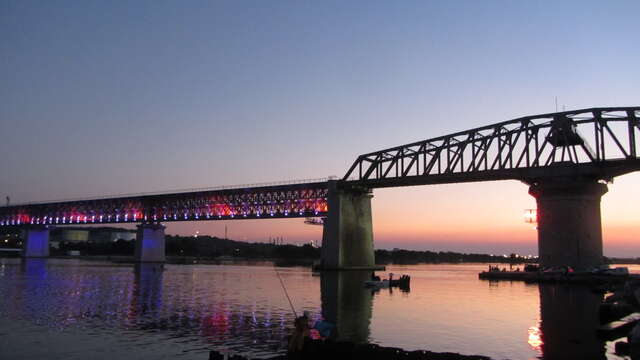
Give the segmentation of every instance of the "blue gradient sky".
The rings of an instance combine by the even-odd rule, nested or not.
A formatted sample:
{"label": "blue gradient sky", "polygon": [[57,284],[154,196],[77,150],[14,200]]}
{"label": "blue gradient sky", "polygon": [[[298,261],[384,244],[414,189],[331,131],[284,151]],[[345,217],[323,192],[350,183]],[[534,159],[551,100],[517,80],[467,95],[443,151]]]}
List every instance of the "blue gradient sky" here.
{"label": "blue gradient sky", "polygon": [[[0,1],[0,190],[16,202],[68,198],[343,175],[358,154],[525,115],[554,111],[554,96],[566,109],[640,104],[640,58],[637,1],[446,1],[321,1],[147,1],[125,2],[80,1]],[[522,209],[536,207],[525,186],[516,181],[376,190],[373,206],[376,246],[483,252],[536,252],[536,231],[522,222]],[[619,177],[602,200],[606,255],[640,255],[637,239],[640,174]],[[301,220],[227,222],[232,237],[258,242],[279,235],[294,243],[321,238],[321,228],[303,225]],[[222,233],[225,223],[171,224],[168,233]]]}

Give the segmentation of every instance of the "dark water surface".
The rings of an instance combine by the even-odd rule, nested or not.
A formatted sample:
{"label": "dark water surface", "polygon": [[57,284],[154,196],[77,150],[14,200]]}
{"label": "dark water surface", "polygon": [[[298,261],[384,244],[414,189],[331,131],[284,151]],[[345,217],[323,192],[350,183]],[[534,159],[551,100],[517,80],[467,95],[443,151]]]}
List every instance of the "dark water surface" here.
{"label": "dark water surface", "polygon": [[[91,261],[51,259],[43,260],[0,259],[0,359],[207,359],[209,349],[238,352],[257,357],[283,352],[293,315],[272,264],[232,265],[165,265],[163,270],[154,265],[139,266]],[[492,282],[477,279],[477,273],[489,266],[482,264],[438,264],[434,265],[389,266],[387,272],[412,276],[410,292],[386,289],[374,292],[363,288],[362,283],[370,274],[365,272],[332,272],[314,275],[308,268],[278,268],[298,313],[308,309],[314,319],[326,318],[336,323],[339,338],[410,349],[423,349],[485,355],[497,359],[618,359],[612,352],[612,343],[601,342],[595,335],[598,307],[602,296],[582,287],[525,284],[521,282]]]}

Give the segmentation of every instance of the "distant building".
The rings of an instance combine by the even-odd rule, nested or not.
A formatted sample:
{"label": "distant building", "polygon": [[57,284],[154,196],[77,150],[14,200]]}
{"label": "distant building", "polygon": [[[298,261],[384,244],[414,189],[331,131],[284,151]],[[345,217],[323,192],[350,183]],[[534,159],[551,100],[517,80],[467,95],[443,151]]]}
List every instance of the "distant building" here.
{"label": "distant building", "polygon": [[132,230],[119,228],[110,228],[106,227],[102,228],[91,229],[90,237],[91,241],[96,242],[115,242],[119,240],[123,240],[130,241],[136,239],[136,230]]}
{"label": "distant building", "polygon": [[[127,229],[112,227],[58,227],[52,229],[50,233],[50,246],[57,249],[59,248],[60,242],[83,243],[89,242],[96,243],[104,243],[115,242],[119,240],[131,241],[136,239],[136,230]],[[21,248],[23,244],[25,233],[22,229],[11,228],[7,229],[0,229],[0,248]]]}
{"label": "distant building", "polygon": [[22,245],[24,235],[22,230],[13,228],[14,229],[10,229],[4,228],[0,230],[0,247],[5,248],[20,248]]}
{"label": "distant building", "polygon": [[60,229],[60,241],[71,242],[85,242],[89,240],[89,230],[83,229],[68,228]]}
{"label": "distant building", "polygon": [[57,228],[52,230],[50,237],[51,244],[54,248],[58,247],[60,242],[82,242],[105,243],[114,242],[120,240],[124,240],[128,241],[135,240],[136,236],[136,231],[134,230],[111,227],[67,227],[65,228]]}

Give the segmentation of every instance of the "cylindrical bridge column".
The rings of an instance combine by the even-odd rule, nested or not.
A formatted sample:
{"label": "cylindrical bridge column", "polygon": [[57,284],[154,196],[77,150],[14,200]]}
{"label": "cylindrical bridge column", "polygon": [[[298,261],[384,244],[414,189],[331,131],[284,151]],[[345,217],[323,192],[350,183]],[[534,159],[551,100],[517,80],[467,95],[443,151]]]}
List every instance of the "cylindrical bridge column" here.
{"label": "cylindrical bridge column", "polygon": [[25,232],[25,243],[24,241],[22,256],[27,258],[32,257],[48,257],[50,253],[49,245],[50,247],[50,236],[49,227],[41,225],[39,226],[29,226]]}
{"label": "cylindrical bridge column", "polygon": [[329,212],[323,228],[322,259],[321,269],[331,270],[376,269],[374,255],[371,206],[371,200],[372,196],[369,190],[357,189],[350,190],[338,189],[335,181],[329,181],[329,187],[328,204]]}
{"label": "cylindrical bridge column", "polygon": [[570,181],[563,182],[545,181],[531,186],[528,193],[536,198],[538,218],[538,243],[539,263],[543,266],[570,266],[579,270],[585,270],[603,264],[603,249],[600,206],[601,196],[607,192],[607,186],[598,182]]}
{"label": "cylindrical bridge column", "polygon": [[135,250],[135,258],[136,262],[165,262],[165,226],[157,223],[143,223],[138,226]]}

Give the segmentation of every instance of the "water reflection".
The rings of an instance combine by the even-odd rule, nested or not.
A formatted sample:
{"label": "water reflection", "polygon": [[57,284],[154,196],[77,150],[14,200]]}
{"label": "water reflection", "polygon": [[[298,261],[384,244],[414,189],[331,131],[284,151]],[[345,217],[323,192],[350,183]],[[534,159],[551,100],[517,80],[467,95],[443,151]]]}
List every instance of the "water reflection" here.
{"label": "water reflection", "polygon": [[359,343],[367,342],[370,334],[370,325],[372,313],[372,292],[364,288],[364,283],[371,275],[371,271],[326,271],[321,273],[321,292],[322,314],[327,321],[337,324],[335,337],[339,340],[347,340]]}
{"label": "water reflection", "polygon": [[540,284],[540,312],[541,318],[540,325],[541,335],[536,339],[535,331],[529,331],[529,344],[533,346],[537,345],[541,348],[544,360],[561,360],[605,359],[605,349],[604,342],[597,337],[595,330],[599,324],[598,315],[598,309],[602,299],[602,295],[594,293],[587,287],[563,285]]}
{"label": "water reflection", "polygon": [[531,326],[528,330],[528,340],[527,342],[531,348],[537,351],[541,351],[543,342],[542,341],[541,330],[536,326]]}
{"label": "water reflection", "polygon": [[[205,353],[208,349],[221,347],[236,351],[251,351],[254,356],[268,356],[282,351],[281,342],[288,334],[292,318],[281,296],[281,288],[277,287],[268,269],[212,266],[167,266],[167,270],[156,264],[118,265],[109,263],[51,259],[25,259],[8,260],[0,259],[3,270],[0,281],[0,334],[11,334],[12,339],[25,339],[22,343],[14,342],[7,347],[0,335],[0,358],[10,358],[19,354],[26,359],[49,358],[66,359],[81,351],[73,346],[58,345],[56,356],[48,357],[46,350],[34,345],[40,343],[50,344],[54,335],[61,341],[75,342],[73,332],[79,336],[91,334],[82,344],[88,348],[96,346],[113,346],[110,352],[126,355],[128,351],[145,352],[149,358],[158,358],[158,352],[168,352],[173,355],[186,352]],[[292,272],[286,275],[295,287],[298,273]],[[315,307],[301,302],[306,308],[319,309],[319,298]],[[179,346],[166,349],[171,342],[179,342]],[[20,324],[37,325],[37,330]],[[254,280],[257,274],[263,279]],[[309,297],[318,296],[310,292]],[[85,349],[87,355],[93,351]],[[210,346],[203,347],[203,341]]]}
{"label": "water reflection", "polygon": [[145,316],[149,314],[155,315],[162,306],[162,285],[164,266],[163,264],[151,264],[137,263],[134,268],[134,281],[131,299],[131,303],[128,315],[130,319],[140,316]]}
{"label": "water reflection", "polygon": [[21,269],[28,279],[33,280],[41,280],[46,278],[48,274],[47,265],[48,259],[44,258],[22,258],[21,261]]}
{"label": "water reflection", "polygon": [[48,259],[44,258],[22,258],[20,264],[20,269],[26,281],[22,283],[15,289],[16,293],[8,293],[3,296],[9,296],[16,308],[23,308],[27,316],[40,322],[48,316],[46,303],[42,301],[38,301],[38,299],[45,299],[49,294],[48,288],[49,284],[52,280],[49,274],[48,267]]}
{"label": "water reflection", "polygon": [[[283,353],[294,316],[272,265],[165,265],[164,271],[153,265],[116,264],[94,261],[47,259],[0,259],[0,334],[10,334],[0,338],[0,358],[38,359],[43,358],[68,359],[74,354],[95,356],[95,347],[105,348],[110,357],[147,359],[166,358],[203,359],[209,349],[227,349],[239,352],[251,352],[254,358]],[[296,311],[311,311],[314,321],[321,316],[337,325],[336,338],[405,348],[411,350],[424,349],[486,355],[496,359],[528,359],[544,355],[544,359],[604,359],[606,349],[593,331],[597,324],[597,309],[601,297],[585,288],[548,285],[528,285],[518,282],[486,282],[477,280],[477,274],[485,265],[425,265],[392,268],[394,273],[407,273],[412,276],[411,293],[395,289],[382,289],[374,294],[363,287],[371,272],[326,272],[315,278],[305,267],[279,269]],[[54,358],[43,344],[50,346],[61,344]],[[77,350],[78,343],[85,346],[84,350]],[[531,321],[540,317],[539,324]]]}

